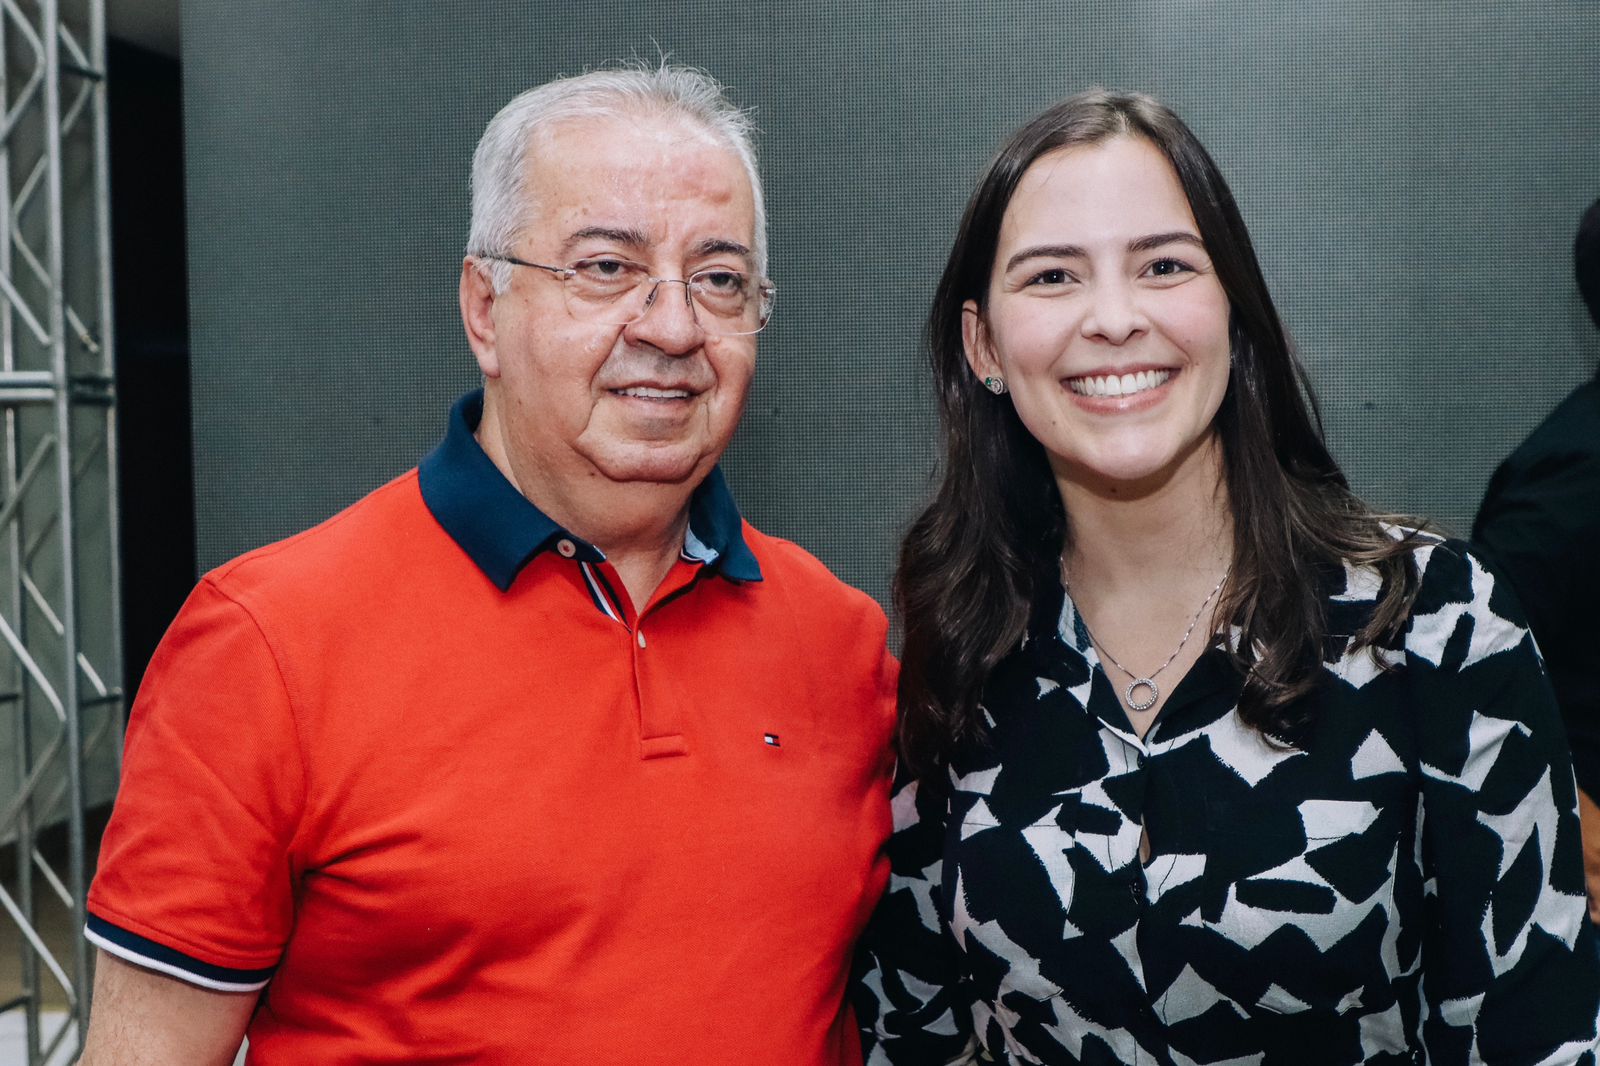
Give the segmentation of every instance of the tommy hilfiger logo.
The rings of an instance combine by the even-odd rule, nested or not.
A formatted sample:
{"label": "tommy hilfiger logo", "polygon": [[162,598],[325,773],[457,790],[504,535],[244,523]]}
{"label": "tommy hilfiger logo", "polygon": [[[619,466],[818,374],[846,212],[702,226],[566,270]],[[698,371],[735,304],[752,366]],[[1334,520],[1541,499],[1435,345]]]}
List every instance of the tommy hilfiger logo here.
{"label": "tommy hilfiger logo", "polygon": [[772,747],[781,747],[780,739],[777,733],[763,733],[763,739],[764,743]]}

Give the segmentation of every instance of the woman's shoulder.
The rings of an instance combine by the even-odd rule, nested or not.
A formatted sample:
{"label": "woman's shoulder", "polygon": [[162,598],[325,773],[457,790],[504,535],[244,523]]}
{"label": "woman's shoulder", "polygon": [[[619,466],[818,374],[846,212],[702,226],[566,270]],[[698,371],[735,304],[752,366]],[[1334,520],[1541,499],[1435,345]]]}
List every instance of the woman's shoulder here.
{"label": "woman's shoulder", "polygon": [[[1468,542],[1427,529],[1386,523],[1383,530],[1400,545],[1414,580],[1403,622],[1396,631],[1394,651],[1412,659],[1419,658],[1434,666],[1465,666],[1494,652],[1518,647],[1528,635],[1525,615],[1509,583]],[[1381,567],[1375,562],[1348,559],[1332,575],[1329,588],[1330,620],[1336,630],[1352,632],[1364,625],[1374,606],[1396,591],[1392,585],[1400,578],[1393,567]]]}
{"label": "woman's shoulder", "polygon": [[1411,556],[1417,572],[1417,587],[1405,627],[1404,645],[1408,658],[1422,660],[1435,667],[1463,669],[1499,653],[1531,645],[1525,615],[1509,582],[1498,574],[1492,565],[1466,541],[1429,532],[1408,531],[1412,541]]}
{"label": "woman's shoulder", "polygon": [[[1434,530],[1384,522],[1380,528],[1403,550],[1398,553],[1385,553],[1385,559],[1397,554],[1407,559],[1417,578],[1419,603],[1424,592],[1434,597],[1472,596],[1475,582],[1494,584],[1497,579],[1482,556],[1464,540],[1446,536]],[[1342,575],[1335,577],[1330,593],[1332,600],[1344,602],[1377,601],[1387,592],[1386,582],[1393,579],[1375,560],[1346,558],[1343,562]]]}
{"label": "woman's shoulder", "polygon": [[[1513,722],[1540,723],[1539,732],[1548,731],[1553,707],[1537,649],[1510,584],[1467,542],[1431,531],[1392,526],[1389,531],[1404,547],[1415,580],[1397,629],[1377,647],[1347,648],[1345,655],[1328,664],[1330,671],[1359,688],[1383,675],[1390,678],[1376,707],[1402,707],[1416,730],[1420,759],[1434,766],[1452,765],[1480,740],[1501,734]],[[1381,597],[1391,591],[1374,566],[1345,563],[1345,603],[1336,595],[1330,599],[1330,614],[1337,628],[1342,608],[1358,624],[1367,619]],[[1484,715],[1502,722],[1500,727],[1481,726]]]}

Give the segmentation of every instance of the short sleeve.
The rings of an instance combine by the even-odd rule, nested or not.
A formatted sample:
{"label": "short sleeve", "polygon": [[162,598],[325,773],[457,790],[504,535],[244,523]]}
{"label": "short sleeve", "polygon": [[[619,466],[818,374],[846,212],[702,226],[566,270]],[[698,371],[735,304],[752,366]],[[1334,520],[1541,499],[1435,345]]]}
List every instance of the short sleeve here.
{"label": "short sleeve", "polygon": [[271,975],[294,922],[290,850],[304,795],[303,763],[286,690],[271,648],[250,614],[208,579],[193,592],[154,655],[129,718],[120,790],[102,844],[98,870],[89,895],[87,936],[99,947],[126,960],[211,989],[242,991],[262,987]]}
{"label": "short sleeve", "polygon": [[939,913],[943,841],[948,809],[947,790],[900,776],[892,800],[894,828],[889,844],[890,882],[859,946],[851,999],[861,1031],[866,1066],[937,1066],[971,1063],[977,1047],[972,1035],[972,994],[963,979],[960,952]]}
{"label": "short sleeve", "polygon": [[1600,1001],[1600,963],[1587,922],[1576,791],[1560,718],[1536,650],[1511,590],[1460,544],[1449,542],[1420,548],[1421,588],[1405,637],[1407,668],[1418,731],[1422,797],[1422,854],[1427,923],[1423,935],[1423,1040],[1434,1063],[1593,1063]]}

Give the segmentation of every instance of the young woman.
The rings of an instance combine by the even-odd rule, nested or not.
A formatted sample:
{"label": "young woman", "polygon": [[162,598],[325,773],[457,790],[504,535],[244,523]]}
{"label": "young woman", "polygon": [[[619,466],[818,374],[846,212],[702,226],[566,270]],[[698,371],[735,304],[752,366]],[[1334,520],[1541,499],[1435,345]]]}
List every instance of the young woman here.
{"label": "young woman", "polygon": [[1341,1063],[1593,1062],[1600,972],[1586,923],[1575,789],[1561,729],[1536,650],[1507,591],[1462,545],[1383,521],[1352,494],[1329,452],[1230,191],[1206,151],[1173,113],[1146,96],[1095,91],[1065,100],[1026,125],[1003,147],[969,202],[932,310],[928,336],[948,446],[942,485],[903,546],[897,593],[907,629],[900,694],[902,761],[890,886],[866,938],[855,1000],[870,1066],[951,1063]]}

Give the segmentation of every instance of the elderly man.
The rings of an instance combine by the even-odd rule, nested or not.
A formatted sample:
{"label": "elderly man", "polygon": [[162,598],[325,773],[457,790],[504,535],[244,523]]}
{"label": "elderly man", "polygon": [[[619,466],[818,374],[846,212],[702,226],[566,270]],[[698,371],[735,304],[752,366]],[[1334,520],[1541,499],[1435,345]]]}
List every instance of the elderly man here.
{"label": "elderly man", "polygon": [[199,584],[156,655],[130,719],[124,780],[89,903],[89,934],[101,950],[86,1063],[227,1063],[247,1031],[252,1063],[849,1064],[860,1056],[842,1001],[851,944],[883,887],[894,672],[881,611],[798,548],[744,524],[716,465],[739,419],[774,293],[765,272],[761,192],[744,118],[696,71],[610,70],[547,84],[516,98],[488,126],[473,161],[473,228],[459,288],[462,319],[486,386],[455,404],[441,445],[411,471],[317,528],[219,567]]}

